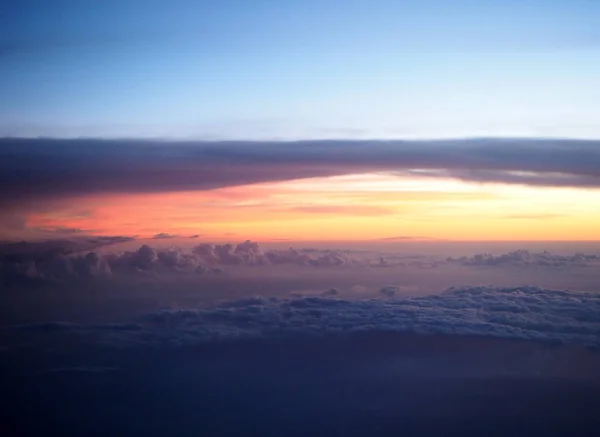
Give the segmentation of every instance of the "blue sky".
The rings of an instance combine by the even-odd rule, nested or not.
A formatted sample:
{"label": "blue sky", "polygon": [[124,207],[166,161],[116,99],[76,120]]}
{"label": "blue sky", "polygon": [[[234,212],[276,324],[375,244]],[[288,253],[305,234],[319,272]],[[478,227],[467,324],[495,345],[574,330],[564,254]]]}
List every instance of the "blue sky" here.
{"label": "blue sky", "polygon": [[418,0],[274,0],[146,1],[27,0],[2,2],[0,14],[0,135],[16,136],[181,137],[204,138],[425,137],[505,135],[510,136],[556,136],[600,138],[600,2],[592,0]]}

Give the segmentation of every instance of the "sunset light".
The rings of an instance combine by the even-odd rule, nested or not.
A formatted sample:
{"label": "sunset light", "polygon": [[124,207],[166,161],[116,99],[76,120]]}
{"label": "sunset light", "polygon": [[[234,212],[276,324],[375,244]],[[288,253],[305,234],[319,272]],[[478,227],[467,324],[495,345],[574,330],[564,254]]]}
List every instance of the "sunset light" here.
{"label": "sunset light", "polygon": [[0,9],[0,437],[600,437],[600,0],[1,0]]}

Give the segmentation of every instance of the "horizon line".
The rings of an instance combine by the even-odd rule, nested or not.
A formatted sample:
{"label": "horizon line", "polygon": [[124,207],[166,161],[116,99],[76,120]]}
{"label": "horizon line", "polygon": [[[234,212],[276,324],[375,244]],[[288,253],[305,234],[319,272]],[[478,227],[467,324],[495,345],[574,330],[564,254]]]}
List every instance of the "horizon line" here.
{"label": "horizon line", "polygon": [[292,139],[271,137],[259,138],[250,137],[246,138],[239,137],[207,138],[150,136],[109,136],[105,137],[95,136],[31,136],[9,136],[0,136],[0,141],[11,140],[29,140],[72,141],[81,140],[104,141],[143,141],[212,143],[245,142],[278,142],[285,143],[321,141],[330,141],[363,142],[367,141],[390,142],[398,141],[415,142],[438,141],[478,141],[511,140],[534,141],[551,141],[555,140],[588,142],[589,141],[600,141],[600,137],[552,136],[512,136],[508,135],[476,136],[456,136],[424,137],[362,137],[358,138],[344,137],[309,137]]}

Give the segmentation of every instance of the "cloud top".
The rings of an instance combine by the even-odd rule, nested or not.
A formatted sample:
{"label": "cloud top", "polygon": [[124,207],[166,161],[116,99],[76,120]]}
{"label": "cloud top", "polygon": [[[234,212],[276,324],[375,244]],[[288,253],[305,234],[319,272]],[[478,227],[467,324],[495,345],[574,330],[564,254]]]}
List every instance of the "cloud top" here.
{"label": "cloud top", "polygon": [[[600,264],[600,255],[591,253],[559,254],[521,250],[496,255],[484,253],[467,256],[442,258],[437,256],[386,253],[382,255],[375,252],[364,253],[346,250],[305,248],[263,249],[258,242],[247,240],[238,244],[223,244],[201,243],[191,248],[142,246],[135,250],[111,252],[107,249],[97,250],[103,246],[133,240],[127,237],[87,237],[68,240],[56,240],[0,244],[0,283],[12,285],[24,285],[49,281],[66,281],[72,279],[88,279],[118,275],[159,275],[163,274],[194,275],[209,273],[220,273],[233,266],[262,267],[296,266],[310,268],[339,268],[357,266],[374,271],[381,269],[395,269],[428,270],[456,266],[468,268],[503,268],[542,269],[597,268]],[[398,291],[393,287],[385,287],[379,290],[382,295],[391,297]]]}
{"label": "cloud top", "polygon": [[199,343],[248,338],[270,338],[309,337],[331,335],[345,335],[362,332],[408,332],[424,334],[463,335],[493,337],[522,340],[534,340],[553,343],[576,343],[596,347],[600,345],[600,296],[590,293],[555,290],[529,286],[509,288],[485,287],[463,287],[451,288],[440,294],[408,298],[395,297],[389,292],[385,298],[361,300],[348,300],[336,298],[336,293],[328,292],[318,296],[283,299],[274,297],[251,297],[229,302],[207,309],[164,309],[145,315],[135,323],[86,326],[59,322],[20,326],[20,329],[48,331],[93,332],[110,334],[111,340],[133,345],[148,344],[190,345]]}
{"label": "cloud top", "polygon": [[188,250],[175,247],[167,248],[155,248],[145,244],[136,250],[114,253],[101,253],[85,250],[101,246],[104,242],[122,242],[121,237],[97,237],[77,243],[70,241],[52,241],[36,243],[10,243],[6,245],[0,245],[0,283],[11,284],[24,284],[45,281],[58,281],[110,276],[114,274],[158,274],[165,273],[188,274],[219,273],[226,266],[268,266],[291,265],[313,267],[339,267],[358,261],[352,258],[344,251],[334,250],[272,249],[263,251],[258,243],[248,240],[238,245],[202,243]]}
{"label": "cloud top", "polygon": [[451,257],[447,258],[447,262],[461,264],[467,266],[505,266],[512,267],[516,266],[525,267],[529,266],[546,267],[565,267],[594,265],[600,262],[600,255],[592,254],[579,253],[568,255],[553,254],[549,252],[545,251],[537,253],[526,250],[518,250],[507,253],[498,255],[486,253],[477,254],[473,256],[469,257],[464,256],[455,258]]}
{"label": "cloud top", "polygon": [[257,297],[230,302],[208,310],[164,310],[150,315],[145,319],[159,329],[167,325],[184,336],[186,332],[217,337],[243,336],[313,335],[365,331],[405,331],[421,333],[476,335],[549,341],[595,343],[600,341],[600,297],[594,294],[555,290],[526,286],[514,288],[470,287],[452,288],[441,294],[410,298],[394,298],[391,292],[388,299],[354,300],[337,299],[331,296],[320,296],[285,299]]}

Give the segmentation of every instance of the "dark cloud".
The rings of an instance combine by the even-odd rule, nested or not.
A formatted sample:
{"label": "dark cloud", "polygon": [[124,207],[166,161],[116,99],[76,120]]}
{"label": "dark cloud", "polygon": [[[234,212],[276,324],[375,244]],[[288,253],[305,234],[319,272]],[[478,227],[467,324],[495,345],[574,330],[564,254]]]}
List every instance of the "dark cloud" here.
{"label": "dark cloud", "polygon": [[321,296],[326,297],[331,297],[336,296],[340,294],[339,290],[335,289],[336,288],[331,288],[321,293]]}
{"label": "dark cloud", "polygon": [[389,286],[388,286],[380,289],[380,293],[385,296],[389,297],[393,297],[398,291],[397,287]]}
{"label": "dark cloud", "polygon": [[29,242],[10,242],[0,243],[0,284],[17,284],[26,285],[42,283],[48,280],[57,280],[76,277],[87,278],[108,275],[112,272],[105,257],[92,251],[97,249],[119,243],[134,241],[132,237],[116,236],[81,236],[68,239],[57,239]]}
{"label": "dark cloud", "polygon": [[35,284],[47,281],[58,281],[75,278],[90,278],[110,275],[112,272],[108,262],[105,257],[94,252],[74,255],[54,254],[42,260],[35,261],[31,259],[20,261],[4,261],[0,262],[0,283],[11,285],[14,284]]}
{"label": "dark cloud", "polygon": [[173,235],[169,233],[162,232],[153,236],[153,239],[167,239],[176,238],[177,236],[178,235]]}
{"label": "dark cloud", "polygon": [[97,140],[87,139],[67,140],[7,138],[0,140],[0,195],[5,204],[35,198],[71,196],[103,192],[151,192],[215,188],[259,182],[288,180],[300,178],[349,174],[358,172],[381,171],[417,174],[424,177],[452,177],[471,181],[508,183],[549,186],[600,187],[600,142],[580,140],[520,139],[479,139],[424,141],[382,141],[322,140],[287,142],[234,142],[177,142],[142,140]]}

